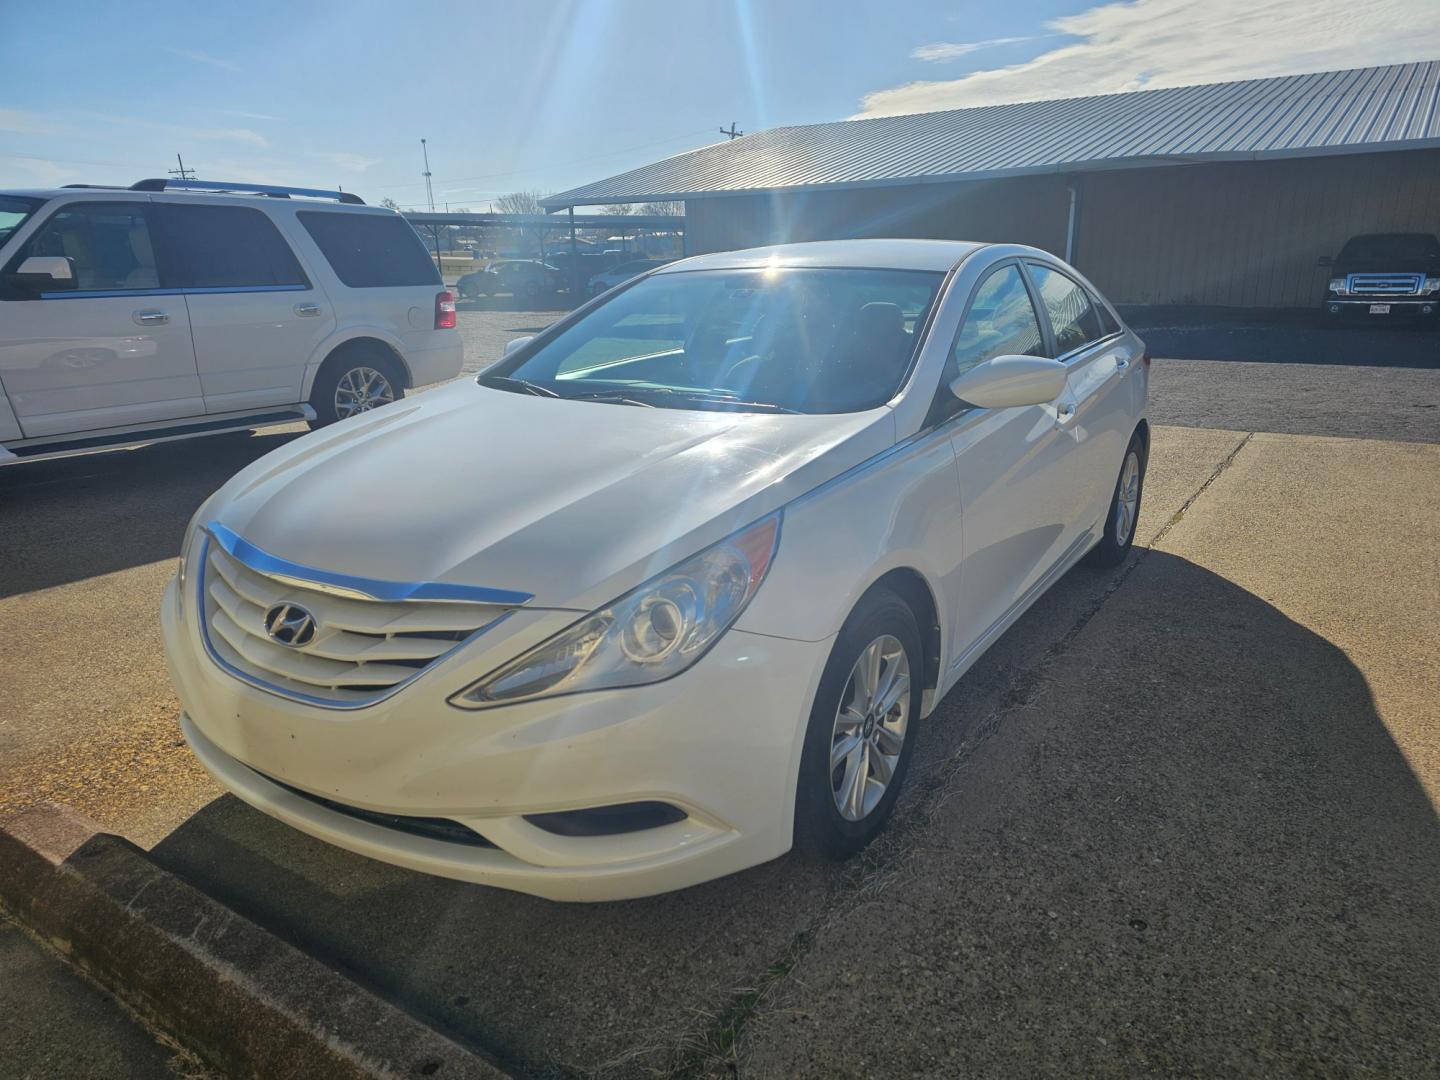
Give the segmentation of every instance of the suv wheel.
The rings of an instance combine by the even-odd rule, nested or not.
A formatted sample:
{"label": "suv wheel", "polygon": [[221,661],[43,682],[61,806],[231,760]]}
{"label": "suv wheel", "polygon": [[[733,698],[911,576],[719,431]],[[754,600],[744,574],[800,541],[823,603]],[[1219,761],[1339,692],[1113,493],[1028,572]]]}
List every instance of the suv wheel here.
{"label": "suv wheel", "polygon": [[314,427],[324,426],[374,409],[404,397],[403,381],[392,358],[376,349],[357,349],[341,357],[332,357],[322,368],[312,389],[310,403],[317,415]]}
{"label": "suv wheel", "polygon": [[864,597],[840,633],[821,679],[807,730],[798,783],[794,843],[804,852],[841,859],[860,850],[882,829],[891,814],[907,772],[922,695],[922,652],[918,627],[912,610],[897,594],[881,588]]}

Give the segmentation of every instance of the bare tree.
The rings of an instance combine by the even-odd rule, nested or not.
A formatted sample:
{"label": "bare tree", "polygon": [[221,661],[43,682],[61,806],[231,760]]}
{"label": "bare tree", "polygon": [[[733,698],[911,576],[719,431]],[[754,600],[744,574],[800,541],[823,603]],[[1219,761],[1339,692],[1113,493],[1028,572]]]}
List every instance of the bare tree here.
{"label": "bare tree", "polygon": [[381,200],[381,206],[398,212],[401,208],[399,204],[392,198],[386,197]]}
{"label": "bare tree", "polygon": [[648,202],[643,204],[640,212],[645,215],[654,216],[680,217],[685,215],[684,203],[672,201],[667,202]]}
{"label": "bare tree", "polygon": [[[503,195],[494,202],[497,213],[536,216],[543,216],[544,211],[540,204],[541,193],[532,191],[518,191]],[[526,248],[537,254],[542,250],[545,235],[549,231],[545,225],[532,225],[517,228],[514,233]]]}
{"label": "bare tree", "polygon": [[602,209],[605,214],[616,216],[625,216],[631,214],[633,210],[632,204],[626,203],[609,204]]}

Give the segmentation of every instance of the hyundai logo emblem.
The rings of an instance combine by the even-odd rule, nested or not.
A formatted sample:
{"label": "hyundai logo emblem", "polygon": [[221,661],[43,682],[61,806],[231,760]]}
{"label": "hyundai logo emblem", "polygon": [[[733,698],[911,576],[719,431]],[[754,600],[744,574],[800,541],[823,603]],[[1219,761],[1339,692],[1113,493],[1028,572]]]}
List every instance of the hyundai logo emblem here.
{"label": "hyundai logo emblem", "polygon": [[297,604],[287,603],[278,603],[269,608],[265,615],[264,624],[267,635],[276,643],[292,648],[302,648],[314,640],[317,630],[316,620],[310,612]]}

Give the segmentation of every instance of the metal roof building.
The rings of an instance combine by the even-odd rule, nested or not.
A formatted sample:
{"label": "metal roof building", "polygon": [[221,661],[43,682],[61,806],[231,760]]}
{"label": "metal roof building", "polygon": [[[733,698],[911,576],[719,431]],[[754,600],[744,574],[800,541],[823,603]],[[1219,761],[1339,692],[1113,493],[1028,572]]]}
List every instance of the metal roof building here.
{"label": "metal roof building", "polygon": [[1022,241],[1069,255],[1120,302],[1309,306],[1324,278],[1319,262],[1353,232],[1440,231],[1440,61],[1066,99],[1029,102],[773,129],[667,159],[542,200],[549,209],[604,203],[685,200],[692,252],[793,239],[885,235]]}

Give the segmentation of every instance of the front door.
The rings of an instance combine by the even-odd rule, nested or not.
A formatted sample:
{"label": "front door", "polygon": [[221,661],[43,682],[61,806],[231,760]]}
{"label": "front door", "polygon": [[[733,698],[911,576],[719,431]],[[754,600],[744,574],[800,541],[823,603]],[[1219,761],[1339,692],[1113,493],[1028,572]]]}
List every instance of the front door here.
{"label": "front door", "polygon": [[0,378],[25,438],[51,436],[189,417],[205,412],[184,296],[169,288],[156,261],[149,204],[144,201],[106,200],[63,204],[36,228],[5,268],[13,272],[30,255],[63,256],[73,260],[75,289],[34,295],[8,292],[0,296]]}
{"label": "front door", "polygon": [[959,471],[963,557],[953,619],[951,663],[963,662],[1015,608],[1023,596],[1066,554],[1067,530],[1064,476],[1068,445],[1057,422],[1056,405],[993,409],[968,408],[950,395],[949,382],[969,368],[999,355],[1045,355],[1046,341],[1019,264],[1008,263],[992,271],[977,288],[946,365],[937,400],[938,418],[954,429],[951,438]]}
{"label": "front door", "polygon": [[327,297],[312,284],[297,257],[269,216],[254,207],[157,201],[155,205],[163,247],[184,290],[206,410],[213,414],[299,403],[307,362],[336,326],[335,312]]}

